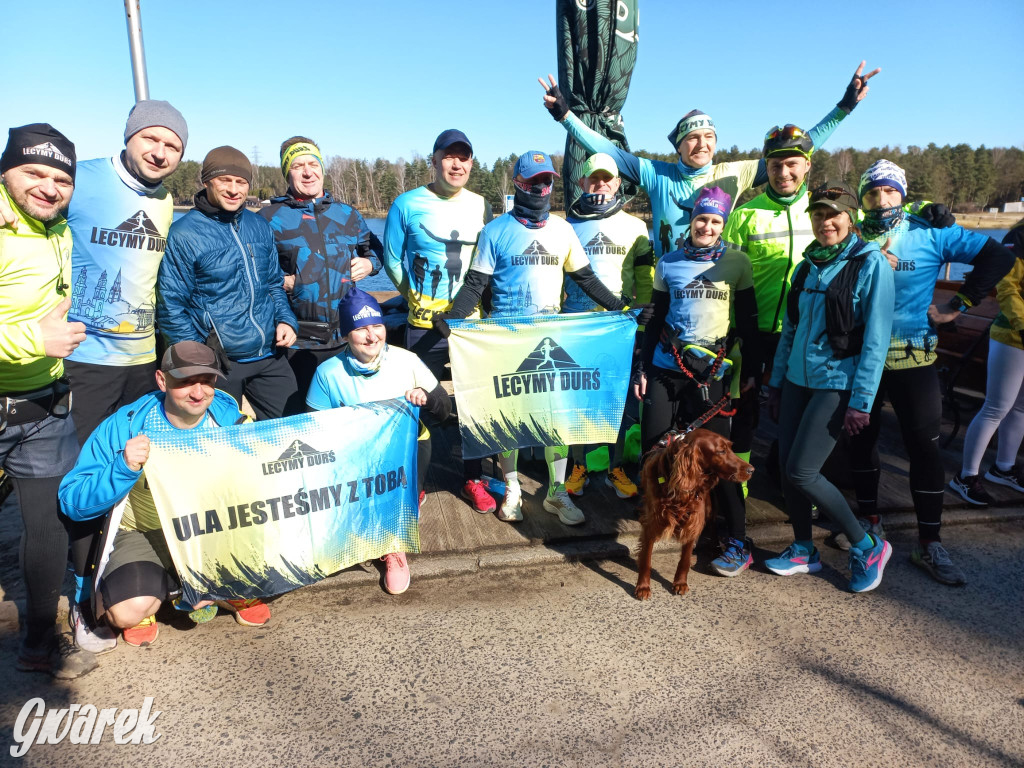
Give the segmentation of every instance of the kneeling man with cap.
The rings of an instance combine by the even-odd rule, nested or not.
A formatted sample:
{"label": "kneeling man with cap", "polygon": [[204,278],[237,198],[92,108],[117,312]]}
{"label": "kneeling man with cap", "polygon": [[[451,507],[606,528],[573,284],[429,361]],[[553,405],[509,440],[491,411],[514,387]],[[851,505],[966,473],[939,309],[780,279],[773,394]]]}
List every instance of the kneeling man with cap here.
{"label": "kneeling man with cap", "polygon": [[[113,628],[123,630],[124,642],[138,647],[153,643],[159,633],[154,615],[162,602],[179,589],[176,572],[169,554],[154,501],[146,479],[145,466],[150,450],[150,434],[172,430],[209,429],[246,422],[233,397],[213,387],[221,372],[216,355],[211,348],[194,341],[182,341],[168,348],[155,375],[158,391],[144,396],[106,418],[86,441],[78,461],[60,485],[59,496],[63,512],[73,520],[85,520],[107,515],[105,534],[93,592],[93,612]],[[239,624],[259,627],[270,620],[269,608],[258,599],[217,602],[234,614]],[[197,623],[213,618],[217,608],[208,601],[195,606],[190,615]]]}

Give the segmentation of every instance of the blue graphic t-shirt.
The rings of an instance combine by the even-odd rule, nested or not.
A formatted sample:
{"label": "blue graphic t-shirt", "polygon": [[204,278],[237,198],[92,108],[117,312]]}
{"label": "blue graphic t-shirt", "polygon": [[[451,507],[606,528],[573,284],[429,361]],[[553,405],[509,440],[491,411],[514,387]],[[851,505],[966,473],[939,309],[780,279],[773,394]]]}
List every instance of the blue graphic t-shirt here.
{"label": "blue graphic t-shirt", "polygon": [[[681,251],[672,252],[660,259],[655,270],[654,290],[668,293],[670,302],[666,324],[682,341],[700,346],[714,352],[724,342],[729,330],[732,298],[736,292],[753,286],[750,262],[743,253],[731,249],[726,251],[715,261],[702,261],[687,259]],[[655,366],[677,371],[677,364],[669,351],[659,344],[652,359]]]}
{"label": "blue graphic t-shirt", "polygon": [[403,397],[408,390],[418,387],[429,393],[438,386],[438,382],[418,356],[402,348],[386,345],[381,354],[383,358],[377,371],[369,374],[363,373],[354,367],[347,349],[318,366],[306,396],[306,403],[309,407],[320,410]]}
{"label": "blue graphic t-shirt", "polygon": [[67,218],[73,234],[70,320],[86,324],[87,338],[68,359],[78,362],[116,366],[138,365],[155,361],[155,291],[157,276],[173,214],[172,198],[163,186],[147,189],[125,169],[119,157],[88,160],[77,165],[75,190]]}
{"label": "blue graphic t-shirt", "polygon": [[489,207],[483,197],[466,189],[452,198],[441,198],[425,185],[404,193],[395,200],[388,213],[384,236],[384,267],[397,288],[406,296],[409,306],[408,323],[417,328],[430,328],[433,315],[450,309],[452,301],[461,286],[481,229],[490,218]]}
{"label": "blue graphic t-shirt", "polygon": [[895,287],[895,301],[890,346],[885,365],[886,369],[903,369],[932,364],[936,359],[937,333],[928,320],[927,314],[942,266],[947,263],[971,263],[986,243],[987,236],[969,231],[958,225],[937,230],[916,217],[908,216],[896,229],[877,238],[866,238],[881,245],[891,238],[888,250],[899,259],[894,273]]}
{"label": "blue graphic t-shirt", "polygon": [[481,233],[471,269],[491,276],[492,304],[491,318],[518,315],[555,314],[560,313],[564,272],[573,272],[590,265],[574,229],[563,219],[552,215],[548,217],[546,226],[529,229],[507,212],[485,226]]}

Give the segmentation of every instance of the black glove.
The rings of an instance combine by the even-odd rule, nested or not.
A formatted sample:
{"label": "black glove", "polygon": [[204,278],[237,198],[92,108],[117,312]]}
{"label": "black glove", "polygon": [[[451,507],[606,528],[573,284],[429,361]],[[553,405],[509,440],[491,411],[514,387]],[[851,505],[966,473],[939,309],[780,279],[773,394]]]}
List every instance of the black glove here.
{"label": "black glove", "polygon": [[928,222],[931,227],[941,229],[950,227],[956,224],[955,216],[952,213],[946,206],[940,203],[931,203],[921,208],[916,215]]}
{"label": "black glove", "polygon": [[648,303],[646,304],[638,304],[631,307],[631,309],[637,309],[641,310],[636,319],[639,326],[647,326],[653,318],[654,310],[654,303]]}
{"label": "black glove", "polygon": [[557,86],[547,89],[547,95],[555,99],[554,103],[545,102],[545,106],[556,122],[561,122],[570,109],[567,102]]}
{"label": "black glove", "polygon": [[644,364],[642,360],[637,362],[631,377],[630,386],[635,386],[639,384],[641,377],[645,375]]}
{"label": "black glove", "polygon": [[858,104],[857,97],[860,91],[864,86],[864,82],[861,76],[855,74],[848,85],[844,94],[837,106],[850,114]]}
{"label": "black glove", "polygon": [[447,321],[448,316],[447,313],[437,313],[432,318],[432,325],[435,331],[443,338],[447,339],[450,335],[451,331]]}

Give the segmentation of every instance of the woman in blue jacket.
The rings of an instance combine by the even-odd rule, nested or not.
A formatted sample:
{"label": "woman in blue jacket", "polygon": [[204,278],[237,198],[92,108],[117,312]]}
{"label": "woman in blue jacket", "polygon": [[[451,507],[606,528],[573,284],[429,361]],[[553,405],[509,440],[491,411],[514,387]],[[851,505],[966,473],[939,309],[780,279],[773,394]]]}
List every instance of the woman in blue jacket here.
{"label": "woman in blue jacket", "polygon": [[803,253],[805,264],[794,273],[787,313],[771,376],[769,410],[779,424],[780,461],[787,507],[796,539],[779,557],[766,560],[766,568],[781,576],[820,571],[820,556],[812,542],[811,505],[815,504],[838,524],[850,539],[851,592],[865,592],[878,586],[892,546],[864,531],[841,492],[819,472],[833,449],[841,428],[854,436],[867,426],[888,350],[894,302],[893,270],[876,245],[864,242],[854,233],[854,221],[858,205],[856,193],[843,182],[828,181],[811,192],[810,207],[812,230],[816,238]]}

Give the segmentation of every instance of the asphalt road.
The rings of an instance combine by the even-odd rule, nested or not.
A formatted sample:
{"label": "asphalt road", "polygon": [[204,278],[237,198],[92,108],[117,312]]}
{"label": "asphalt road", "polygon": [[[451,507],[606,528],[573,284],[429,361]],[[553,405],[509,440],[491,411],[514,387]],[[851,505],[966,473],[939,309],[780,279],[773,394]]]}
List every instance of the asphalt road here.
{"label": "asphalt road", "polygon": [[142,650],[120,645],[92,675],[65,686],[11,670],[17,639],[10,631],[0,638],[2,763],[8,764],[14,723],[25,701],[42,695],[50,706],[141,707],[144,696],[154,696],[156,743],[116,746],[108,732],[98,745],[35,745],[20,762],[27,765],[94,766],[721,766],[1024,766],[1024,578],[1024,525],[1017,522],[947,528],[946,541],[971,580],[963,589],[939,586],[908,562],[910,536],[894,535],[895,554],[879,590],[862,596],[846,593],[845,554],[827,549],[822,574],[784,579],[759,570],[731,580],[695,572],[685,599],[668,591],[676,557],[656,555],[652,600],[643,604],[631,597],[636,569],[627,561],[489,571],[462,578],[416,581],[408,594],[395,598],[369,586],[296,593],[275,601],[272,624],[260,629],[239,627],[226,614],[204,626],[185,630],[163,625],[156,645]]}

